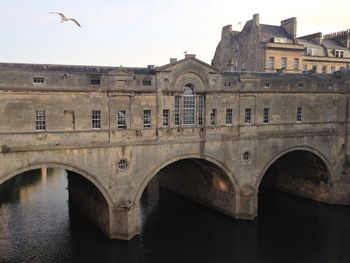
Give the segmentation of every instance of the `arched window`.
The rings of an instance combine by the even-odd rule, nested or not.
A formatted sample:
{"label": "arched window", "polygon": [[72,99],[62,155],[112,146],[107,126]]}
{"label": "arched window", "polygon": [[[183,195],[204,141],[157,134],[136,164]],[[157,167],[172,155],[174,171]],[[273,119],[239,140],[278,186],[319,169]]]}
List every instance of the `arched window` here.
{"label": "arched window", "polygon": [[186,125],[195,125],[196,123],[196,99],[194,89],[194,85],[190,83],[188,83],[184,85],[183,102],[183,124]]}

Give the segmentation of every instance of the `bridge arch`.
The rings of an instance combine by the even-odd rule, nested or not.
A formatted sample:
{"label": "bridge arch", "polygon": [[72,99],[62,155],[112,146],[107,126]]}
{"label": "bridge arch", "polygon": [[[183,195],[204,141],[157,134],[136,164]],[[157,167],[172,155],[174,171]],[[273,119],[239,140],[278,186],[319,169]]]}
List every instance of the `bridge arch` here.
{"label": "bridge arch", "polygon": [[231,190],[237,191],[238,187],[238,183],[234,175],[230,169],[224,164],[218,160],[212,157],[207,155],[191,154],[183,154],[185,155],[180,155],[169,159],[156,166],[156,168],[152,169],[144,178],[137,190],[133,200],[134,203],[139,203],[139,202],[144,191],[151,180],[164,168],[179,161],[186,160],[194,159],[199,160],[203,160],[215,165],[216,167],[221,169],[224,174],[227,175],[225,179],[229,182]]}
{"label": "bridge arch", "polygon": [[22,173],[32,170],[44,168],[60,168],[76,173],[80,175],[94,185],[102,195],[109,206],[111,207],[113,203],[111,198],[107,191],[102,185],[99,181],[99,180],[89,173],[84,170],[68,164],[57,162],[44,162],[42,163],[33,163],[19,168],[15,170],[11,171],[6,174],[1,178],[0,179],[0,184],[1,184],[10,179]]}
{"label": "bridge arch", "polygon": [[306,146],[298,146],[285,149],[274,156],[264,167],[261,171],[255,185],[255,189],[265,189],[266,187],[281,191],[286,192],[318,201],[327,202],[330,196],[329,186],[334,179],[334,172],[328,159],[318,150],[314,148]]}

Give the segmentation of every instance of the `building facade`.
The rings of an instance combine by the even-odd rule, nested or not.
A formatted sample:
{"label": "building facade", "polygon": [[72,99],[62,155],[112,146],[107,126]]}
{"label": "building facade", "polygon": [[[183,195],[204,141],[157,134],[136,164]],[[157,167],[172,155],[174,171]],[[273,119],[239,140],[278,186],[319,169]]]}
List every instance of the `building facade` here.
{"label": "building facade", "polygon": [[182,60],[171,59],[169,64],[160,67],[134,68],[20,64],[0,63],[0,184],[22,172],[43,167],[60,167],[66,169],[74,179],[69,186],[70,199],[76,202],[110,238],[129,239],[140,233],[140,199],[154,181],[168,189],[234,218],[252,219],[257,216],[259,191],[263,185],[322,202],[334,204],[350,204],[349,133],[349,104],[350,74],[347,69],[331,74],[296,74],[236,72],[223,72],[189,54]]}
{"label": "building facade", "polygon": [[214,57],[212,61],[212,65],[225,71],[247,71],[274,72],[282,69],[286,72],[290,73],[303,72],[331,73],[341,69],[350,67],[350,30],[343,31],[330,34],[324,36],[320,33],[313,34],[301,37],[297,37],[297,20],[295,17],[281,21],[280,26],[260,24],[259,14],[255,14],[252,20],[246,22],[242,31],[233,31],[231,25],[223,27],[221,39],[216,49]]}

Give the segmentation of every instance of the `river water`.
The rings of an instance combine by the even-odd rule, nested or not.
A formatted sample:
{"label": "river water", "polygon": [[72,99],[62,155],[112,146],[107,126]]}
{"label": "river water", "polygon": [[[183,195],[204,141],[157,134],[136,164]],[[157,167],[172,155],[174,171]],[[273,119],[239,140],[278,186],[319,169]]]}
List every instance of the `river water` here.
{"label": "river water", "polygon": [[261,192],[259,199],[259,218],[254,221],[235,220],[164,190],[160,191],[159,203],[143,201],[143,225],[141,235],[129,241],[108,240],[90,220],[68,201],[67,178],[63,170],[50,170],[46,176],[42,176],[40,171],[32,171],[21,175],[0,188],[0,263],[7,262],[129,262],[137,263],[142,262],[260,262],[273,263],[296,262],[319,263],[350,262],[350,207],[330,206],[288,195],[271,192]]}

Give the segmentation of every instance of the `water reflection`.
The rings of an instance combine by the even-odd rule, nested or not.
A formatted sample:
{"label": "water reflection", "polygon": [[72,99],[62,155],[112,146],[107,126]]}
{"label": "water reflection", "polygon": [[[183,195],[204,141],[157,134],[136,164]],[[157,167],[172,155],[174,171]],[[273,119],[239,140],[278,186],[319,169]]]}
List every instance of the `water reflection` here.
{"label": "water reflection", "polygon": [[0,262],[58,262],[206,262],[350,262],[350,252],[348,246],[350,239],[350,207],[330,206],[287,195],[262,191],[259,206],[259,219],[252,222],[248,221],[235,220],[163,190],[159,191],[159,203],[145,197],[142,201],[142,209],[143,226],[141,235],[129,241],[108,240],[98,228],[80,212],[78,208],[68,202],[67,177],[64,170],[49,169],[46,176],[42,176],[40,170],[27,173],[0,187]]}

